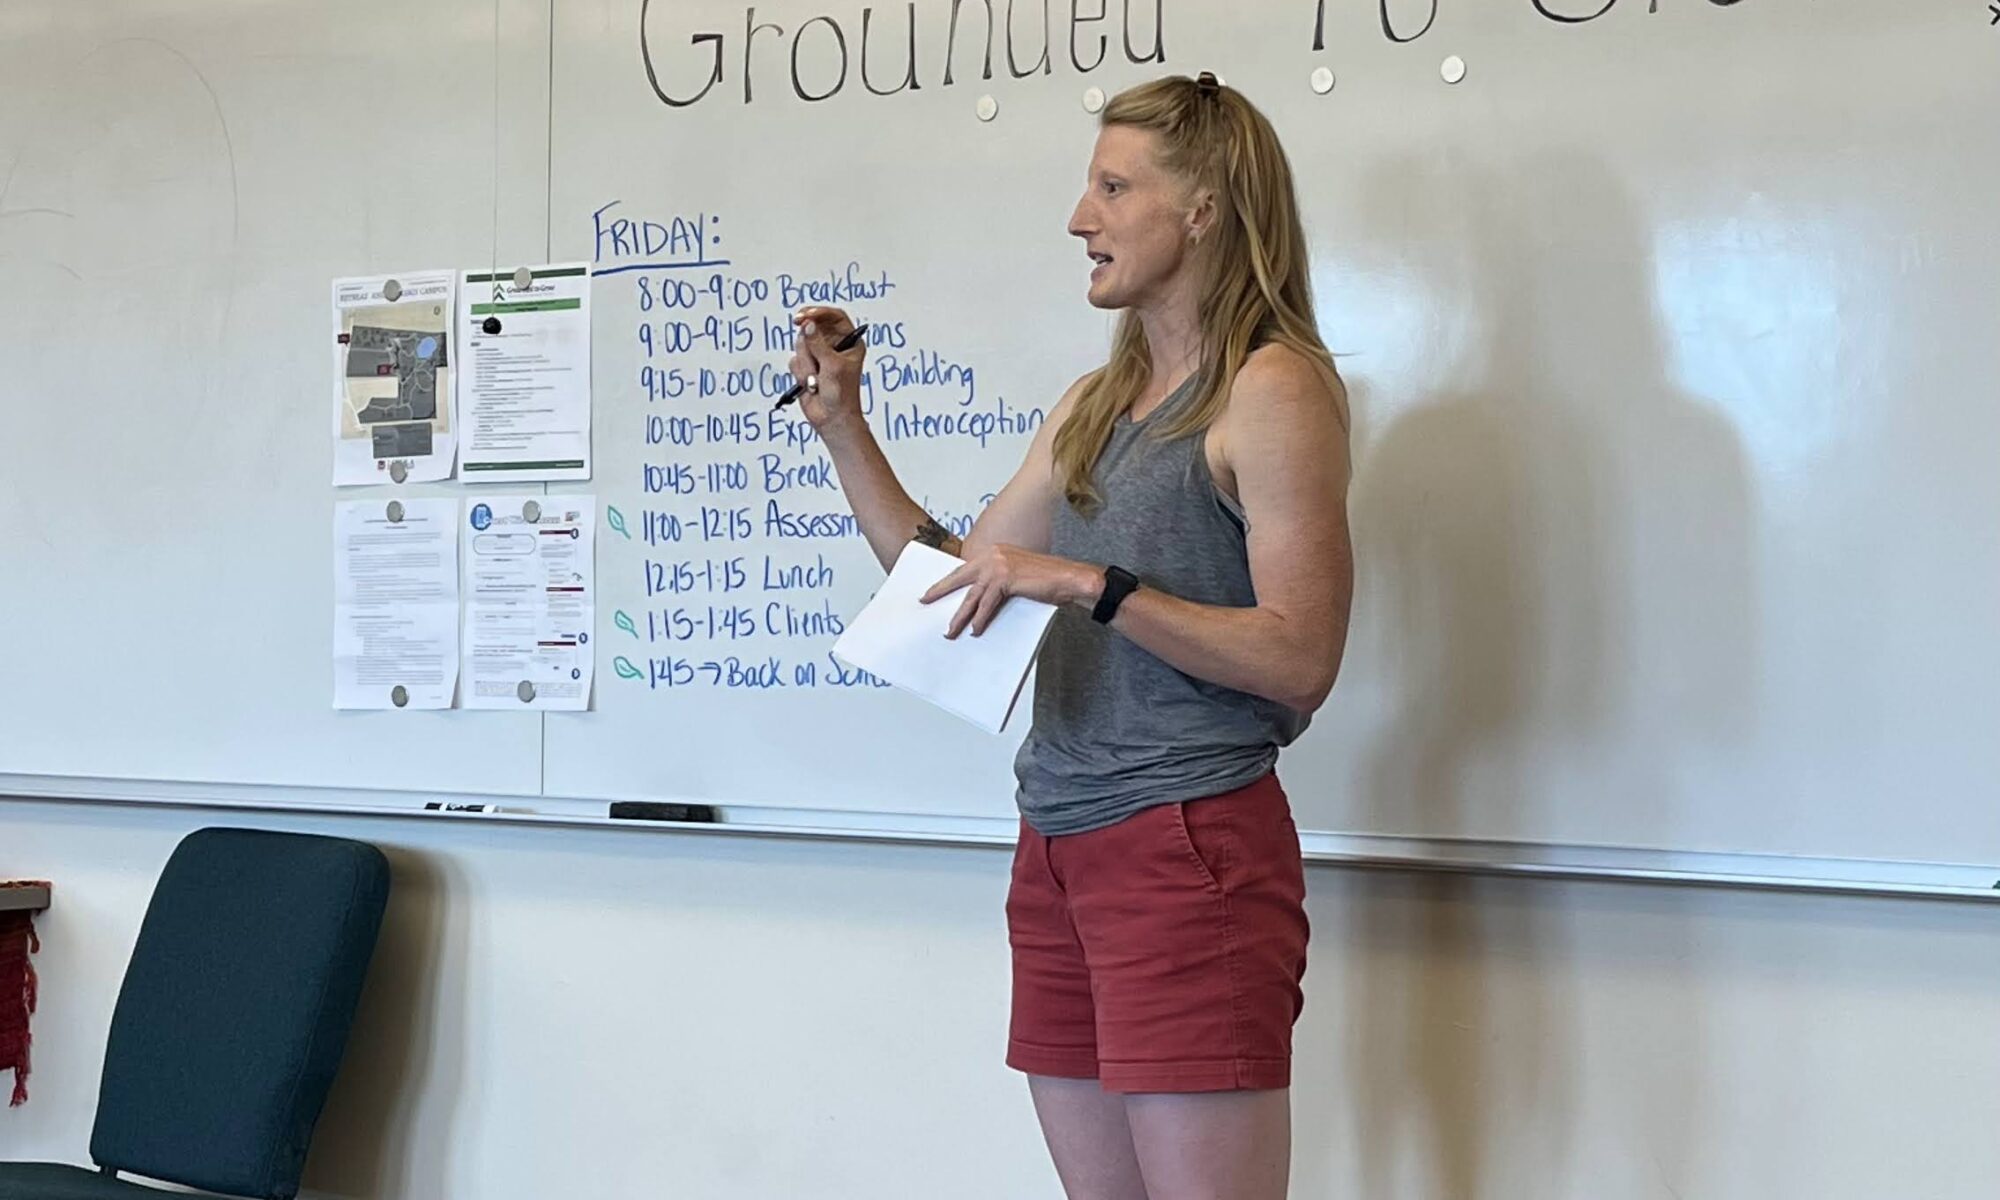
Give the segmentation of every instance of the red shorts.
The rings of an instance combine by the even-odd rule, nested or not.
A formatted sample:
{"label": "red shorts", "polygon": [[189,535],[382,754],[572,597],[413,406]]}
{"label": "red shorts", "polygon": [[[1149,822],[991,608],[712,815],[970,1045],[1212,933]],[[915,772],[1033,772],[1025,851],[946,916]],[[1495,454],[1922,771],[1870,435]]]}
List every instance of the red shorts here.
{"label": "red shorts", "polygon": [[1157,1093],[1283,1088],[1289,1085],[1293,1026],[1301,1010],[1308,927],[1300,846],[1286,796],[1273,775],[1221,796],[1148,808],[1113,826],[1077,835],[1046,838],[1023,824],[1006,905],[1013,959],[1013,1006],[1007,1063],[1035,1075],[1098,1079],[1106,1092]]}

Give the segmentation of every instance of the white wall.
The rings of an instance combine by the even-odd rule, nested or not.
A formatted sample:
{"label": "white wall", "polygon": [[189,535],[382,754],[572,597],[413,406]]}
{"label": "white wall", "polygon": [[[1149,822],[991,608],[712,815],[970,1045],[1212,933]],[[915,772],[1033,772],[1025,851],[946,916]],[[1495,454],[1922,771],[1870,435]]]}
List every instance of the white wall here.
{"label": "white wall", "polygon": [[[363,837],[386,847],[396,867],[391,912],[346,1066],[322,1124],[308,1173],[311,1195],[405,1200],[673,1196],[677,1199],[955,1197],[971,1200],[1058,1196],[1021,1085],[1000,1063],[1005,1014],[1004,854],[990,851],[766,842],[301,815],[253,823]],[[1380,1200],[1987,1199],[2000,1181],[2000,912],[1979,906],[1316,871],[1311,876],[1314,951],[1299,1047],[1296,1197]],[[84,1159],[108,1014],[154,875],[181,834],[238,817],[193,810],[0,801],[0,876],[53,877],[57,903],[41,920],[43,995],[29,1105],[0,1112],[0,1156]]]}

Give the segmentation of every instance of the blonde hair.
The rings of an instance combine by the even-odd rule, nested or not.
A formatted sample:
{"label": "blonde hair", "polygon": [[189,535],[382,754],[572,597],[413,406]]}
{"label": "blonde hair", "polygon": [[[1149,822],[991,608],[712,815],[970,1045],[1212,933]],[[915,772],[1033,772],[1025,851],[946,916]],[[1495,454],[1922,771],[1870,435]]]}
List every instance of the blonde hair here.
{"label": "blonde hair", "polygon": [[[1161,164],[1194,192],[1210,191],[1216,210],[1196,262],[1205,275],[1199,290],[1200,358],[1192,401],[1160,435],[1166,439],[1189,435],[1211,426],[1228,404],[1230,384],[1252,351],[1267,344],[1285,345],[1320,369],[1337,399],[1343,392],[1332,356],[1319,337],[1310,289],[1309,258],[1289,161],[1270,122],[1240,93],[1205,74],[1199,81],[1182,76],[1164,78],[1120,92],[1104,109],[1099,124],[1148,130],[1159,136]],[[1137,314],[1129,310],[1120,318],[1107,364],[1086,379],[1053,444],[1055,471],[1070,504],[1087,513],[1102,501],[1093,481],[1094,469],[1116,423],[1151,381],[1151,352]]]}

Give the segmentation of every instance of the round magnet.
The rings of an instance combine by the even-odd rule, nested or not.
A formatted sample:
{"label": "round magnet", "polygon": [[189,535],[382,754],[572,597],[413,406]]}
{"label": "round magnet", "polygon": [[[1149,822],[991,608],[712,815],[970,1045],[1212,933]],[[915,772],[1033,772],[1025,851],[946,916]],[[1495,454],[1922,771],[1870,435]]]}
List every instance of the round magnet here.
{"label": "round magnet", "polygon": [[1460,56],[1452,55],[1444,60],[1440,69],[1441,77],[1449,84],[1456,84],[1460,82],[1466,77],[1467,69],[1466,63]]}
{"label": "round magnet", "polygon": [[536,500],[530,499],[522,505],[522,515],[525,520],[531,523],[537,522],[541,515],[541,507]]}
{"label": "round magnet", "polygon": [[409,701],[409,695],[407,689],[402,685],[397,685],[392,690],[390,697],[393,705],[398,708],[406,707]]}
{"label": "round magnet", "polygon": [[500,333],[503,325],[497,316],[489,316],[481,325],[482,332],[488,335],[496,335]]}
{"label": "round magnet", "polygon": [[533,270],[524,266],[516,269],[513,278],[515,288],[525,290],[532,285],[534,278]]}
{"label": "round magnet", "polygon": [[1325,95],[1331,92],[1335,84],[1335,79],[1331,70],[1325,67],[1321,67],[1314,70],[1310,78],[1311,87],[1316,94]]}
{"label": "round magnet", "polygon": [[534,700],[536,692],[532,682],[524,680],[517,685],[517,698],[524,703],[530,703]]}
{"label": "round magnet", "polygon": [[389,473],[394,482],[400,484],[406,481],[409,471],[408,464],[400,459],[390,464]]}
{"label": "round magnet", "polygon": [[996,118],[999,106],[997,101],[992,95],[985,95],[980,97],[976,104],[976,113],[981,122],[991,122]]}
{"label": "round magnet", "polygon": [[390,302],[398,301],[402,293],[402,288],[398,280],[390,279],[385,282],[382,292],[384,299]]}
{"label": "round magnet", "polygon": [[1085,110],[1093,114],[1099,113],[1105,107],[1107,100],[1106,94],[1101,87],[1091,86],[1083,94],[1082,103]]}
{"label": "round magnet", "polygon": [[405,509],[403,503],[399,500],[391,500],[386,507],[386,518],[392,523],[401,523],[405,515]]}

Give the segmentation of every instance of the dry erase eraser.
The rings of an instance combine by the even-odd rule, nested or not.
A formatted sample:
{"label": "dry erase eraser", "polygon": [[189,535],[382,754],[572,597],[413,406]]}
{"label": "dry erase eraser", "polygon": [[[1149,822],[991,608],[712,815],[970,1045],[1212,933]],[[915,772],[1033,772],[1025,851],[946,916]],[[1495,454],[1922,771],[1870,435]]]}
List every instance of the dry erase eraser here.
{"label": "dry erase eraser", "polygon": [[614,818],[693,823],[714,823],[717,819],[715,809],[712,805],[659,802],[622,801],[610,803],[609,815]]}

